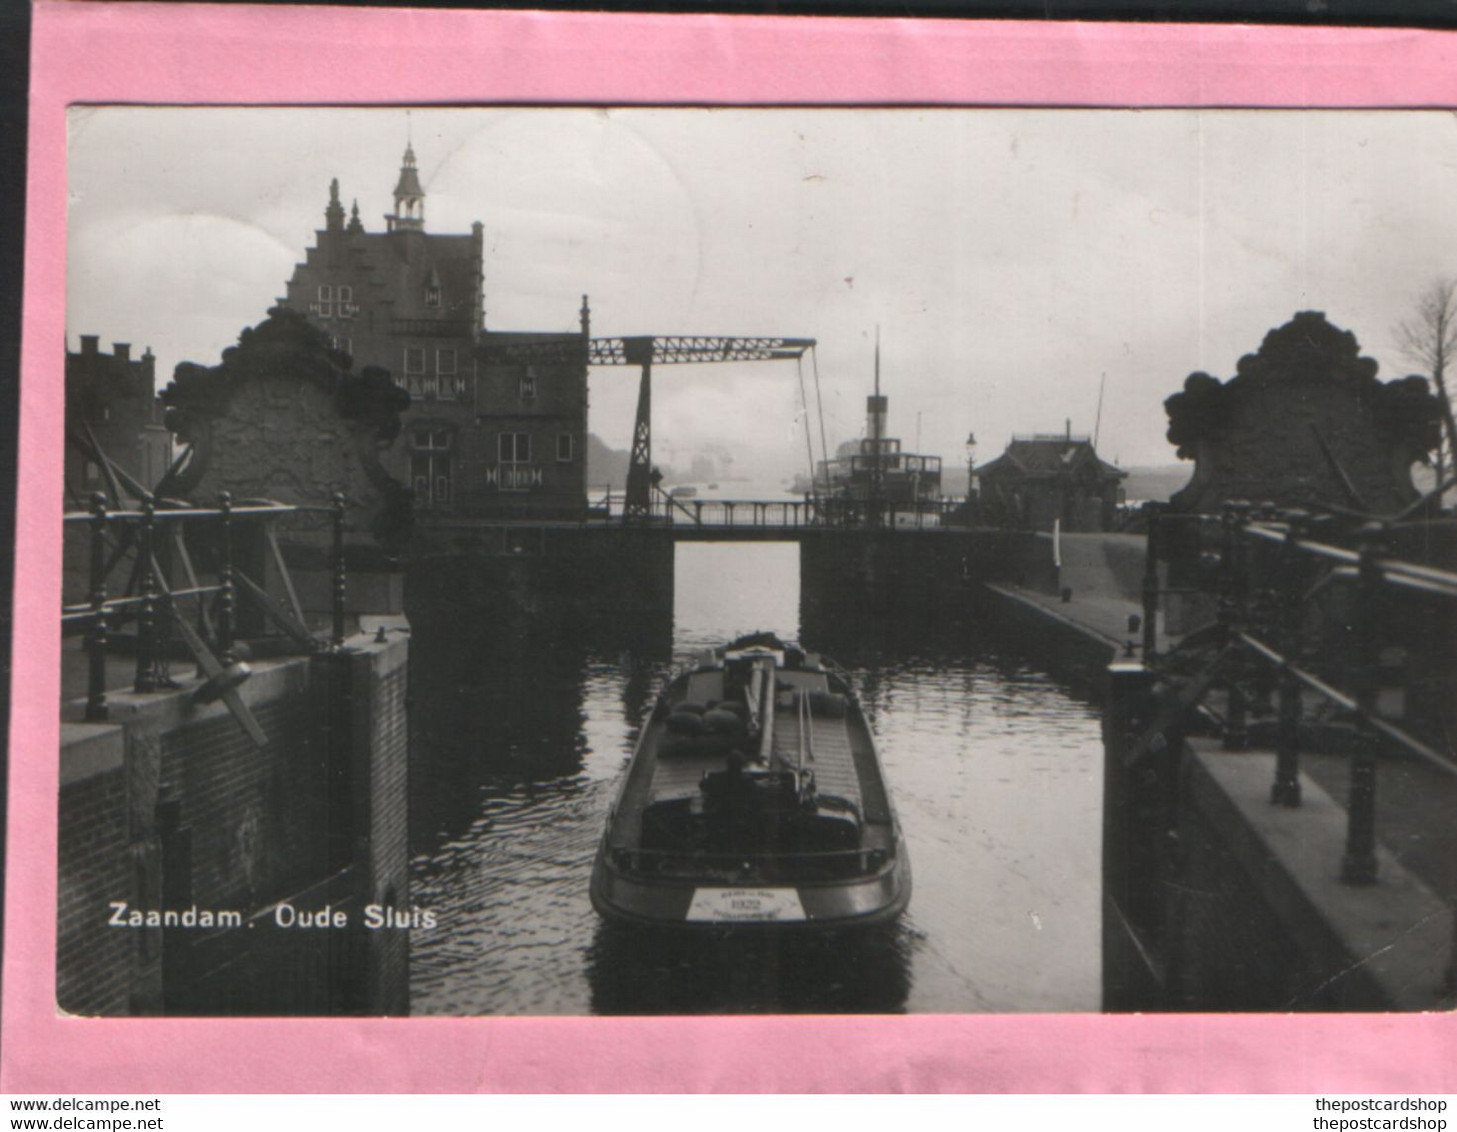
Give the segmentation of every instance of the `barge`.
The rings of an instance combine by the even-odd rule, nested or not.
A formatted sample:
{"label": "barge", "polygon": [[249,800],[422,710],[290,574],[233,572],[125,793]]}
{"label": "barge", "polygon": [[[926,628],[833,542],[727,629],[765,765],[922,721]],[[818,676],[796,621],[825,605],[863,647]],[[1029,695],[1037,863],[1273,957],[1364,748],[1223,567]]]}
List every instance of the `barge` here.
{"label": "barge", "polygon": [[845,927],[888,922],[904,911],[911,893],[910,863],[868,724],[846,678],[826,659],[768,634],[754,634],[707,653],[669,682],[660,694],[624,776],[596,856],[591,881],[591,903],[607,919],[644,924],[685,926],[774,925],[789,927]]}

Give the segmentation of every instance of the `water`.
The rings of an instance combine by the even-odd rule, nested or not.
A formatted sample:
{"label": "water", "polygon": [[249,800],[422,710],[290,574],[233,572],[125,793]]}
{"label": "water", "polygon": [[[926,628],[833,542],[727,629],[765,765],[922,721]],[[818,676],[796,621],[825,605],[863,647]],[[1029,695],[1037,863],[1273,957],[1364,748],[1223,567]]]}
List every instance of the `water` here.
{"label": "water", "polygon": [[439,929],[413,933],[412,1009],[423,1014],[1090,1011],[1099,1009],[1101,749],[1097,711],[1040,671],[964,626],[886,626],[872,635],[826,627],[806,644],[831,654],[850,671],[874,730],[909,847],[916,885],[908,913],[893,927],[867,933],[755,940],[690,939],[603,924],[589,906],[587,877],[616,781],[661,680],[692,653],[754,628],[799,635],[798,548],[792,544],[685,544],[678,547],[673,624],[547,634],[526,623],[452,642],[417,640],[412,661],[412,896],[440,918]]}

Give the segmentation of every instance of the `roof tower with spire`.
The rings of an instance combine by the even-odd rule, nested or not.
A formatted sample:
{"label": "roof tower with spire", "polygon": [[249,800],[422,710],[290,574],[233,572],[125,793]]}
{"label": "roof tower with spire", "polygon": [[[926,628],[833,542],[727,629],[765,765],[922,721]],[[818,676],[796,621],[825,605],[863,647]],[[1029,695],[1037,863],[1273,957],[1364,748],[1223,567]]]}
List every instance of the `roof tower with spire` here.
{"label": "roof tower with spire", "polygon": [[398,181],[394,191],[395,212],[385,217],[390,231],[413,230],[424,231],[424,202],[425,194],[419,178],[413,146],[407,143]]}

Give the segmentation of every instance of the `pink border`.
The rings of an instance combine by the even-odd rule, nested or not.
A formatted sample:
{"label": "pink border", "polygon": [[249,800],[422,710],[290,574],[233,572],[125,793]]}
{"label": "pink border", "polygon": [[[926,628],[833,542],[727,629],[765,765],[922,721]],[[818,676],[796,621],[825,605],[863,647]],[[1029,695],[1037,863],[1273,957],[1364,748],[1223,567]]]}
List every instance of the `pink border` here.
{"label": "pink border", "polygon": [[349,1091],[974,1091],[1452,1092],[1457,1078],[1457,1028],[1452,1017],[1119,1017],[1073,1016],[608,1020],[554,1019],[348,1021],[77,1020],[54,1017],[55,806],[60,447],[65,277],[65,109],[70,102],[282,102],[912,103],[1100,105],[1457,106],[1457,35],[1418,31],[526,13],[61,3],[42,1],[35,10],[21,428],[8,895],[0,1090],[16,1092]]}

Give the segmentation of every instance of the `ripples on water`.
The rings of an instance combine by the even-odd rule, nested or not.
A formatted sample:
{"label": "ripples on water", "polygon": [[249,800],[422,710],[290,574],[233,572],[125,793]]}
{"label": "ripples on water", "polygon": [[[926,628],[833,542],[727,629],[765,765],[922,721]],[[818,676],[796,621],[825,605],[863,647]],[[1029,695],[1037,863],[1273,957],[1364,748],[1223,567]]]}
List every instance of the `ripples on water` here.
{"label": "ripples on water", "polygon": [[437,913],[441,927],[413,935],[412,1005],[416,1013],[475,1014],[1081,1011],[1099,1008],[1101,750],[1097,711],[1045,675],[979,637],[975,626],[859,626],[853,633],[828,625],[805,644],[830,654],[850,671],[874,730],[911,854],[916,887],[906,916],[880,931],[776,938],[691,938],[603,924],[591,909],[587,890],[592,858],[619,775],[658,686],[679,662],[738,633],[762,628],[797,637],[800,623],[797,549],[792,545],[680,545],[673,626],[542,634],[530,625],[415,642],[412,658],[412,898]]}

